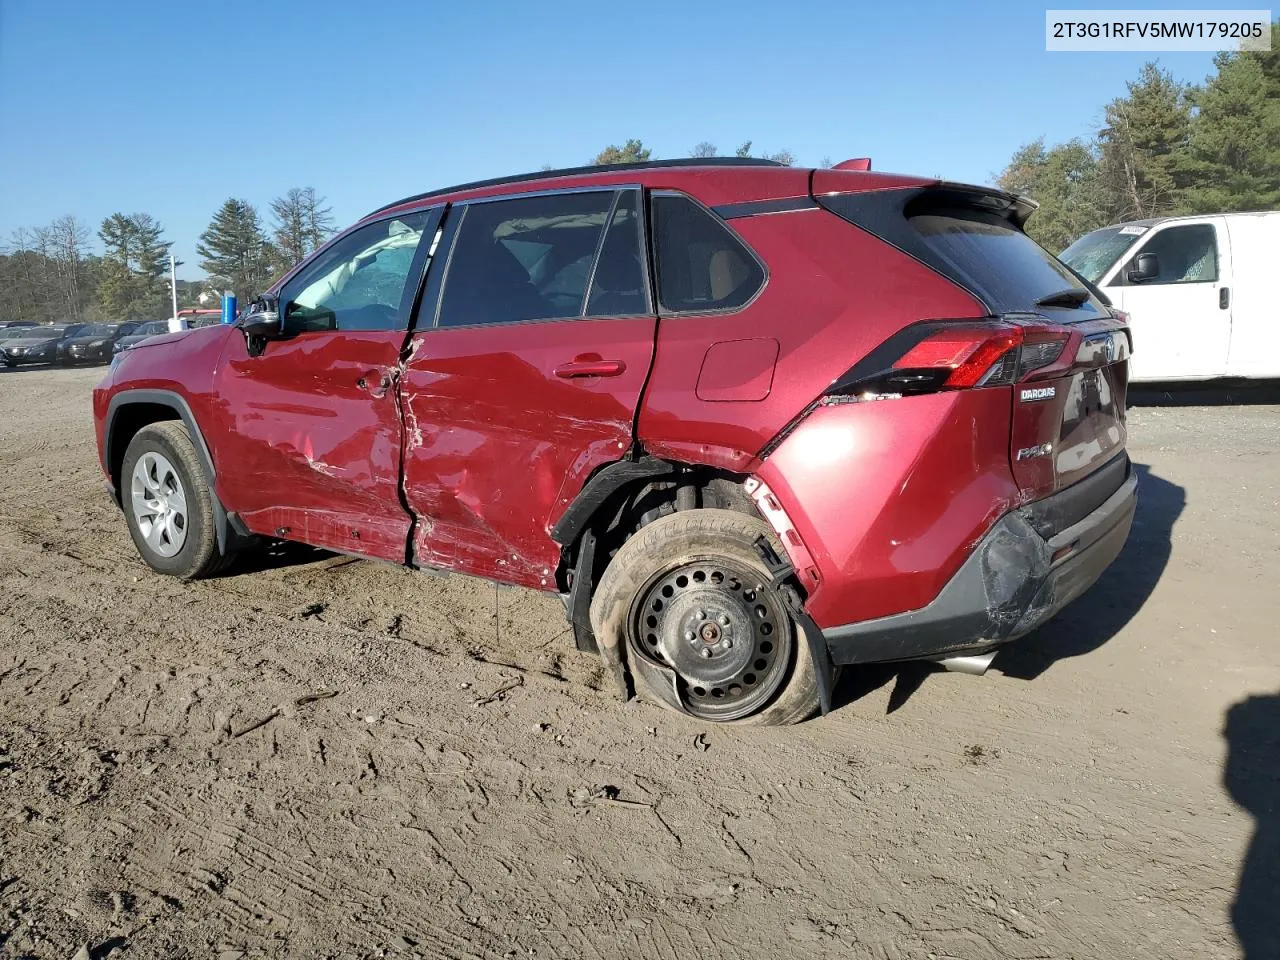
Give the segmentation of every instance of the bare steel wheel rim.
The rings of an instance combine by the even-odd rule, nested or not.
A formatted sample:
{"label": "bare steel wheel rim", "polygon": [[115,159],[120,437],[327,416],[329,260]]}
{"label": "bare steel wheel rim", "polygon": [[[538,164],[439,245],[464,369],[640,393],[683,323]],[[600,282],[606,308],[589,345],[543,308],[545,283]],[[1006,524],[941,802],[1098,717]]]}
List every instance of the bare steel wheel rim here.
{"label": "bare steel wheel rim", "polygon": [[710,720],[736,720],[759,711],[771,700],[785,678],[791,658],[793,640],[790,620],[780,597],[761,574],[743,565],[722,558],[689,562],[655,577],[639,595],[632,620],[634,650],[676,672],[683,704],[690,715]]}
{"label": "bare steel wheel rim", "polygon": [[161,453],[148,451],[137,460],[131,476],[131,505],[137,527],[149,549],[161,557],[174,557],[185,544],[188,528],[188,511],[184,488],[176,470],[170,461]]}

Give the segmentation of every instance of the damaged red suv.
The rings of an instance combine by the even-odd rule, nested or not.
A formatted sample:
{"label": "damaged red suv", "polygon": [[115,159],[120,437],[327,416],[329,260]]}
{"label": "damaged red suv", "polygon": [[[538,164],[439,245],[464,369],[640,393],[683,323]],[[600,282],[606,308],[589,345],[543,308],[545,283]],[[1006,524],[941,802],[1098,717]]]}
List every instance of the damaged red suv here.
{"label": "damaged red suv", "polygon": [[423,193],[380,209],[331,241],[247,308],[237,324],[156,336],[120,355],[93,397],[101,464],[141,555],[157,571],[183,577],[208,576],[255,542],[283,539],[416,567],[456,571],[562,595],[579,649],[598,652],[618,685],[703,720],[788,723],[829,707],[833,673],[842,665],[920,658],[982,670],[997,646],[1028,633],[1089,587],[1121,550],[1134,513],[1136,480],[1125,452],[1125,396],[1130,340],[1124,316],[1022,231],[1033,203],[990,189],[857,169],[805,170],[752,161],[695,160],[546,172]]}

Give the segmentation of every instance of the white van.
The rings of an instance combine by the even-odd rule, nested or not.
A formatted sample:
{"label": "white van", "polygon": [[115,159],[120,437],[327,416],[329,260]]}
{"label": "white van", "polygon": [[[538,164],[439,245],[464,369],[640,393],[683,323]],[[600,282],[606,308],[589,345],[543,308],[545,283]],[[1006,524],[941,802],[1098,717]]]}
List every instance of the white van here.
{"label": "white van", "polygon": [[1112,225],[1084,235],[1059,255],[1061,260],[1102,289],[1116,307],[1129,313],[1134,346],[1130,367],[1130,381],[1196,380],[1224,377],[1280,378],[1280,276],[1280,211],[1162,218]]}

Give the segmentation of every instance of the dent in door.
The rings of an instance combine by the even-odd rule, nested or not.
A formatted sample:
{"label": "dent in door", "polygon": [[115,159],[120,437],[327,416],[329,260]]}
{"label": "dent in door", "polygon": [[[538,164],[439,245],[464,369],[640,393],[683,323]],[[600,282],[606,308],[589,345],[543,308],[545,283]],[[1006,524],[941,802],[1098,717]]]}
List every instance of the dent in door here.
{"label": "dent in door", "polygon": [[[401,391],[405,422],[405,493],[418,522],[414,535],[413,558],[418,565],[449,568],[540,589],[552,588],[561,550],[548,531],[597,465],[619,459],[630,445],[633,414],[652,351],[653,318],[629,320],[551,322],[501,327],[502,351],[491,347],[499,331],[481,328],[430,331],[420,335],[414,358],[406,365]],[[621,375],[562,378],[554,370],[588,352],[624,362]]]}
{"label": "dent in door", "polygon": [[397,370],[393,363],[404,335],[401,331],[304,334],[292,340],[272,342],[263,357],[249,358],[242,343],[229,349],[219,390],[231,422],[223,440],[238,479],[227,507],[238,512],[252,532],[403,562],[410,521],[399,502],[400,421],[393,395],[389,394]]}

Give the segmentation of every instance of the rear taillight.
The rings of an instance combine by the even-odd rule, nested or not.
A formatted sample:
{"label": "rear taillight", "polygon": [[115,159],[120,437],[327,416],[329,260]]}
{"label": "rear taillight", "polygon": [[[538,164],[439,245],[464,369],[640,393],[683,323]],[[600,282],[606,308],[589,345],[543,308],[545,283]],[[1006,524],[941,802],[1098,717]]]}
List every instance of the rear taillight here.
{"label": "rear taillight", "polygon": [[825,395],[833,401],[888,398],[975,387],[1009,385],[1056,367],[1071,336],[1067,329],[1051,325],[1000,321],[933,321],[915,325],[897,333],[834,383]]}

